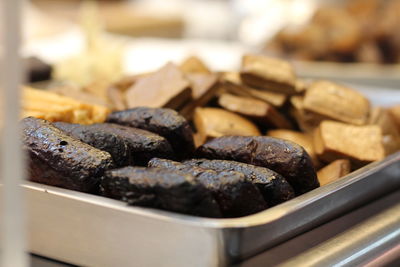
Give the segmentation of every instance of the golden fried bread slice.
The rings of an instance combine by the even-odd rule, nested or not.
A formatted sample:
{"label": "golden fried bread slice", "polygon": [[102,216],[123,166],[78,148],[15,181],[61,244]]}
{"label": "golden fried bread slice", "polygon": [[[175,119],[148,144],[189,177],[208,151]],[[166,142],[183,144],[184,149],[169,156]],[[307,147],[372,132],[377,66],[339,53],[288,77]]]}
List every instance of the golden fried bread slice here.
{"label": "golden fried bread slice", "polygon": [[79,88],[75,88],[70,86],[60,86],[62,87],[57,87],[52,89],[51,91],[64,96],[70,97],[78,101],[85,103],[96,105],[105,106],[105,107],[109,106],[108,101],[105,101],[104,99],[85,91],[80,90]]}
{"label": "golden fried bread slice", "polygon": [[315,150],[314,151],[313,139],[311,135],[291,130],[283,129],[277,129],[273,130],[268,130],[267,135],[272,137],[279,138],[291,141],[303,147],[313,160],[314,166],[318,166],[320,164],[319,163]]}
{"label": "golden fried bread slice", "polygon": [[224,93],[219,96],[218,102],[221,107],[228,110],[250,118],[266,126],[270,126],[276,128],[291,129],[292,127],[291,123],[276,109],[271,105],[265,102],[253,98],[231,95],[233,94]]}
{"label": "golden fried bread slice", "polygon": [[287,95],[280,93],[259,90],[251,88],[246,88],[246,89],[251,96],[255,98],[259,99],[271,104],[276,107],[281,107],[285,104],[287,99]]}
{"label": "golden fried bread slice", "polygon": [[374,107],[371,111],[368,124],[380,126],[382,130],[383,136],[383,143],[385,150],[386,155],[389,155],[399,150],[400,150],[400,134],[398,128],[397,128],[393,118],[389,113],[389,111],[381,107]]}
{"label": "golden fried bread slice", "polygon": [[21,113],[21,118],[32,117],[33,117],[46,120],[51,122],[62,121],[67,121],[71,119],[72,115],[72,110],[66,117],[66,114],[62,112],[54,112],[56,111],[48,112],[44,112],[32,110],[27,110],[23,109]]}
{"label": "golden fried bread slice", "polygon": [[383,159],[385,155],[385,152],[382,141],[383,136],[381,128],[375,125],[359,126],[351,125],[339,122],[331,121],[323,121],[314,133],[314,147],[316,152],[320,159],[326,162],[331,162],[335,160],[344,158],[349,159],[357,166],[361,166],[365,164]]}
{"label": "golden fried bread slice", "polygon": [[184,60],[179,67],[184,73],[194,73],[211,74],[211,72],[209,69],[202,60],[197,57],[193,56],[191,56]]}
{"label": "golden fried bread slice", "polygon": [[321,186],[331,183],[346,175],[350,173],[351,169],[350,161],[347,159],[338,159],[321,169],[317,172],[317,176]]}
{"label": "golden fried bread slice", "polygon": [[124,92],[119,88],[115,86],[112,86],[107,89],[107,93],[108,99],[111,105],[113,110],[117,110],[120,111],[126,109],[126,106]]}
{"label": "golden fried bread slice", "polygon": [[302,131],[309,133],[313,132],[315,128],[319,126],[319,125],[322,121],[327,119],[326,117],[316,113],[305,110],[303,102],[304,102],[304,97],[300,95],[290,96],[290,106],[289,111],[290,113],[296,121]]}
{"label": "golden fried bread slice", "polygon": [[209,74],[197,73],[189,73],[185,75],[189,81],[191,85],[192,91],[192,101],[188,102],[184,106],[180,111],[180,114],[184,116],[185,118],[189,119],[193,116],[194,108],[205,105],[210,99],[214,97],[219,88],[219,79],[218,75],[213,73]]}
{"label": "golden fried bread slice", "polygon": [[[52,92],[25,87],[23,91],[23,103],[22,105],[24,110],[32,111],[36,111],[40,113],[54,113],[65,112],[63,119],[61,121],[84,124],[103,122],[110,112],[109,108],[99,105],[90,104],[78,101],[72,98],[60,95]],[[66,114],[71,114],[72,111],[72,116]]]}
{"label": "golden fried bread slice", "polygon": [[257,136],[261,134],[255,124],[241,116],[229,111],[217,108],[196,108],[194,115],[194,123],[200,137],[201,143],[210,138],[214,138],[229,135],[252,136]]}
{"label": "golden fried bread slice", "polygon": [[282,107],[285,103],[287,99],[287,95],[285,94],[274,92],[256,89],[242,84],[241,81],[239,72],[226,72],[222,74],[221,79],[224,83],[225,88],[227,91],[237,95],[245,96],[249,96],[266,102],[276,107]]}
{"label": "golden fried bread slice", "polygon": [[400,132],[400,105],[395,105],[397,106],[393,106],[388,109],[389,113],[392,117],[396,125]]}
{"label": "golden fried bread slice", "polygon": [[267,57],[259,55],[245,55],[242,60],[241,77],[242,82],[247,85],[266,90],[289,94],[296,94],[296,76],[292,65],[285,61],[280,59]]}
{"label": "golden fried bread slice", "polygon": [[180,69],[172,63],[169,63],[156,72],[142,78],[139,78],[133,86],[127,90],[126,97],[127,107],[132,108],[141,106],[154,107],[156,108],[161,107],[176,109],[182,106],[182,104],[191,98],[191,91],[189,83]]}
{"label": "golden fried bread slice", "polygon": [[305,94],[303,105],[304,105],[304,109],[322,115],[331,119],[357,125],[363,125],[367,123],[367,121],[370,109],[370,103],[366,97],[356,91],[329,81],[318,81],[311,84]]}
{"label": "golden fried bread slice", "polygon": [[120,90],[124,92],[132,86],[141,78],[143,78],[152,74],[154,73],[152,72],[144,72],[146,73],[134,74],[136,75],[125,76],[114,83],[111,85],[120,89]]}

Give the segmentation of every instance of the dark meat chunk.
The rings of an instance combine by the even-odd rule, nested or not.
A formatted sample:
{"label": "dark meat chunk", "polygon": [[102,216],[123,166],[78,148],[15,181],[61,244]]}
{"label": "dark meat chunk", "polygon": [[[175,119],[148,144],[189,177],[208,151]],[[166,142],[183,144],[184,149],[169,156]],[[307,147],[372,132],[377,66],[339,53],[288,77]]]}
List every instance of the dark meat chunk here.
{"label": "dark meat chunk", "polygon": [[267,204],[261,195],[257,187],[252,184],[242,173],[231,171],[225,171],[219,172],[209,169],[186,165],[179,162],[163,159],[155,158],[149,161],[149,167],[163,168],[169,170],[180,171],[191,175],[200,183],[210,190],[218,203],[224,217],[237,217],[249,215],[258,212],[267,208]]}
{"label": "dark meat chunk", "polygon": [[156,133],[164,137],[169,141],[178,157],[183,158],[193,153],[195,148],[194,145],[193,132],[187,120],[172,109],[158,108],[139,107],[123,111],[115,112],[109,115],[107,122],[138,128]]}
{"label": "dark meat chunk", "polygon": [[320,186],[310,157],[302,147],[292,142],[286,140],[262,136],[249,137],[239,136],[227,136],[214,139],[203,145],[197,149],[196,154],[199,158],[218,159],[233,160],[258,166],[265,167],[277,172],[287,179],[294,189],[296,194],[300,195]]}
{"label": "dark meat chunk", "polygon": [[46,184],[84,192],[90,192],[96,188],[104,171],[112,167],[113,163],[110,154],[95,148],[69,136],[48,122],[44,120],[29,117],[22,120],[23,136],[23,148],[26,150],[29,157],[29,180]]}
{"label": "dark meat chunk", "polygon": [[150,159],[154,157],[173,159],[176,157],[169,142],[163,137],[157,134],[144,130],[130,127],[122,126],[117,124],[107,123],[100,124],[94,124],[106,128],[108,128],[120,137],[125,139],[134,155],[135,163],[137,165],[145,166]]}
{"label": "dark meat chunk", "polygon": [[193,176],[177,171],[153,168],[126,167],[124,168],[107,171],[101,183],[101,191],[102,195],[126,202],[131,205],[155,208],[187,214],[209,217],[221,217],[220,211],[218,205],[212,195],[202,184],[196,182]]}
{"label": "dark meat chunk", "polygon": [[113,128],[103,127],[102,128],[102,124],[89,125],[85,125],[73,124],[62,122],[53,123],[53,125],[74,138],[78,139],[83,142],[101,150],[106,151],[110,153],[116,166],[126,166],[134,164],[133,158],[134,154],[130,149],[129,144],[124,137],[122,138],[111,129]]}
{"label": "dark meat chunk", "polygon": [[61,123],[55,123],[55,126],[59,128],[75,138],[79,139],[84,142],[103,150],[107,151],[118,161],[117,166],[126,166],[134,163],[137,165],[146,165],[149,160],[154,157],[175,158],[175,157],[170,144],[165,138],[154,133],[140,129],[108,123],[103,123],[84,126],[84,125]]}
{"label": "dark meat chunk", "polygon": [[184,161],[183,164],[191,166],[196,166],[207,169],[211,169],[217,171],[233,171],[241,173],[245,175],[247,179],[251,181],[255,185],[256,185],[263,196],[268,205],[273,206],[291,199],[295,196],[292,186],[279,174],[269,169],[235,161],[221,160],[193,159],[192,160]]}

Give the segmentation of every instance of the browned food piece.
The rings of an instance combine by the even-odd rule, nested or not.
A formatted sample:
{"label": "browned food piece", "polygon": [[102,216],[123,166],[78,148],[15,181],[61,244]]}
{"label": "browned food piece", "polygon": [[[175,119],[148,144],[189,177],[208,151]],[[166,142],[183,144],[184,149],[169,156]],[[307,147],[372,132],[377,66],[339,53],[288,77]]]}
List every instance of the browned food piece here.
{"label": "browned food piece", "polygon": [[331,183],[346,175],[350,173],[351,170],[350,161],[346,159],[338,159],[321,169],[317,172],[318,179],[320,183],[321,186]]}
{"label": "browned food piece", "polygon": [[194,138],[195,148],[196,148],[203,144],[205,140],[204,140],[203,136],[200,136],[202,135],[198,133],[194,133]]}
{"label": "browned food piece", "polygon": [[44,113],[59,114],[54,116],[49,115],[45,117],[62,117],[62,121],[83,124],[89,124],[99,122],[104,122],[105,119],[110,112],[109,108],[99,105],[95,105],[81,102],[69,97],[63,96],[53,92],[25,87],[23,91],[23,101],[22,105],[24,110],[29,111],[34,111],[40,113]]}
{"label": "browned food piece", "polygon": [[112,86],[107,89],[107,96],[111,105],[113,110],[122,110],[126,109],[126,106],[124,93],[122,90],[115,86]]}
{"label": "browned food piece", "polygon": [[64,132],[70,136],[83,142],[94,147],[107,152],[111,155],[116,166],[121,167],[123,166],[134,165],[134,152],[130,150],[130,146],[128,142],[123,138],[119,136],[110,128],[106,125],[101,124],[85,125],[73,124],[62,122],[55,122],[53,125]]}
{"label": "browned food piece", "polygon": [[300,132],[289,130],[281,129],[278,129],[274,130],[268,130],[267,135],[275,138],[279,138],[291,141],[295,143],[296,143],[304,148],[313,160],[314,166],[318,166],[319,162],[316,154],[314,148],[312,135],[307,134]]}
{"label": "browned food piece", "polygon": [[210,74],[211,72],[208,68],[198,57],[192,56],[186,59],[181,63],[180,68],[184,73],[195,73]]}
{"label": "browned food piece", "polygon": [[139,79],[146,77],[154,73],[150,72],[147,72],[147,73],[136,74],[134,75],[126,76],[122,78],[113,84],[112,86],[117,88],[124,92],[134,85]]}
{"label": "browned food piece", "polygon": [[260,193],[257,187],[247,179],[244,174],[233,171],[225,171],[219,172],[209,169],[193,166],[186,165],[182,163],[164,159],[153,158],[155,159],[150,160],[148,166],[182,172],[193,176],[195,180],[211,191],[218,204],[224,217],[239,217],[249,215],[258,212],[267,208],[267,204]]}
{"label": "browned food piece", "polygon": [[171,109],[140,107],[112,113],[107,117],[107,122],[113,123],[141,129],[156,133],[166,138],[171,145],[175,153],[179,158],[183,158],[193,153],[194,149],[194,142],[192,130],[187,120],[175,111]]}
{"label": "browned food piece", "polygon": [[101,177],[105,171],[113,166],[111,155],[104,151],[95,148],[69,136],[48,122],[40,119],[29,117],[22,120],[21,125],[23,129],[23,147],[28,155],[28,178],[32,181],[46,184],[84,192],[89,192],[96,189]]}
{"label": "browned food piece", "polygon": [[361,94],[349,88],[327,81],[318,81],[313,83],[312,83],[306,92],[303,103],[304,109],[327,117],[331,119],[357,125],[364,125],[367,121],[370,109],[370,104],[367,98],[366,98]]}
{"label": "browned food piece", "polygon": [[185,78],[182,72],[173,63],[168,63],[158,71],[138,79],[132,87],[127,90],[126,95],[126,101],[128,109],[140,106],[157,107],[155,108],[163,107],[175,109],[179,108],[184,103],[191,98],[191,91],[189,82]]}
{"label": "browned food piece", "polygon": [[75,88],[70,86],[60,86],[62,87],[57,87],[52,89],[51,91],[64,96],[70,97],[81,102],[96,105],[107,107],[110,105],[106,101],[101,98],[84,91],[80,90],[79,88]]}
{"label": "browned food piece", "polygon": [[322,121],[327,119],[326,117],[304,109],[304,97],[299,95],[298,95],[290,97],[290,102],[291,106],[290,109],[290,113],[295,119],[300,129],[305,132],[309,133],[313,131]]}
{"label": "browned food piece", "polygon": [[356,51],[355,58],[356,56],[356,61],[360,62],[371,63],[383,63],[383,59],[380,50],[379,52],[379,47],[373,42],[367,42],[363,44],[362,44],[360,48]]}
{"label": "browned food piece", "polygon": [[124,168],[111,170],[106,172],[104,177],[101,182],[101,194],[107,197],[121,200],[131,205],[155,208],[181,213],[207,217],[221,217],[220,210],[210,191],[201,184],[195,181],[194,176],[177,171],[153,168],[126,167]]}
{"label": "browned food piece", "polygon": [[292,94],[296,94],[296,76],[293,67],[286,61],[275,58],[270,58],[259,55],[245,55],[242,60],[241,76],[242,82],[250,86],[266,90],[274,91],[279,93]]}
{"label": "browned food piece", "polygon": [[211,98],[215,96],[216,93],[220,87],[218,81],[218,75],[214,74],[190,73],[186,75],[186,76],[189,81],[191,85],[192,91],[192,100],[183,106],[180,112],[184,117],[189,119],[192,118],[195,108],[203,106],[210,101]]}
{"label": "browned food piece", "polygon": [[259,136],[252,137],[238,136],[227,136],[218,138],[212,140],[199,147],[196,151],[196,156],[211,159],[218,159],[233,160],[267,168],[277,172],[287,179],[294,189],[297,194],[301,194],[309,191],[319,186],[315,170],[310,157],[302,147],[290,141],[271,137]]}
{"label": "browned food piece", "polygon": [[271,105],[262,101],[253,98],[236,96],[231,94],[226,93],[221,95],[218,100],[219,105],[228,110],[250,118],[266,126],[277,128],[289,129],[293,127],[290,122],[277,110]]}
{"label": "browned food piece", "polygon": [[196,108],[194,116],[194,123],[199,135],[200,135],[203,142],[208,139],[228,135],[240,135],[247,136],[262,135],[258,129],[255,124],[239,115],[222,109],[216,108]]}
{"label": "browned food piece", "polygon": [[214,170],[219,172],[224,171],[232,171],[241,173],[245,175],[247,179],[257,186],[268,205],[273,206],[279,204],[295,197],[294,191],[291,185],[286,180],[286,179],[279,174],[269,169],[235,161],[221,160],[193,159],[182,162],[186,165],[201,167],[201,168]]}
{"label": "browned food piece", "polygon": [[377,125],[381,127],[383,136],[383,140],[382,140],[385,150],[385,155],[389,155],[399,150],[400,150],[400,133],[393,119],[388,110],[380,107],[374,107],[371,111],[368,124]]}
{"label": "browned food piece", "polygon": [[393,106],[388,109],[389,113],[392,117],[399,131],[400,131],[400,105],[395,105],[397,106]]}
{"label": "browned food piece", "polygon": [[280,93],[262,90],[256,89],[242,84],[239,72],[224,72],[221,78],[224,83],[224,88],[229,92],[237,95],[251,97],[264,101],[276,107],[282,107],[284,103],[285,103],[287,99],[287,95]]}
{"label": "browned food piece", "polygon": [[374,161],[380,160],[384,158],[385,154],[384,148],[382,142],[382,131],[380,127],[375,125],[363,126],[356,126],[333,121],[323,121],[315,132],[314,137],[314,147],[316,152],[320,159],[327,162],[331,162],[337,159],[350,159],[353,164],[358,167]]}
{"label": "browned food piece", "polygon": [[295,85],[296,87],[296,91],[300,93],[303,93],[308,89],[309,85],[309,81],[308,81],[304,79],[297,79]]}

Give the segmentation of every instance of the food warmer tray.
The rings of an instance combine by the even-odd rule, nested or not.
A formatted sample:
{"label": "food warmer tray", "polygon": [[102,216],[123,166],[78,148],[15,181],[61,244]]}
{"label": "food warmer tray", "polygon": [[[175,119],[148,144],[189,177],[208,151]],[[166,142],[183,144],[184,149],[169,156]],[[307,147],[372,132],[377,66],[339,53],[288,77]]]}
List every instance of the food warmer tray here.
{"label": "food warmer tray", "polygon": [[324,186],[284,203],[256,214],[240,218],[228,219],[217,219],[201,218],[146,208],[130,207],[119,201],[89,194],[28,182],[24,184],[27,202],[28,216],[29,252],[78,265],[93,266],[224,266],[241,261],[315,227],[376,198],[400,188],[400,151],[379,162],[372,163],[331,184]]}

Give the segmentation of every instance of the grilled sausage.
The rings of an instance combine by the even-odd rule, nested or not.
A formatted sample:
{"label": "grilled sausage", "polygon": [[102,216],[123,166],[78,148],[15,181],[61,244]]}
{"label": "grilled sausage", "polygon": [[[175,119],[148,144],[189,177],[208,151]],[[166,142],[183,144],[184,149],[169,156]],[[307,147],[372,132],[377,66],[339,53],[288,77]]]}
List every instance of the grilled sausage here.
{"label": "grilled sausage", "polygon": [[21,124],[23,129],[23,148],[28,152],[29,160],[29,169],[28,167],[29,179],[32,181],[84,192],[89,192],[95,189],[99,182],[105,170],[111,168],[113,164],[111,155],[108,153],[95,148],[69,136],[48,122],[44,120],[29,117],[22,120]]}
{"label": "grilled sausage", "polygon": [[202,168],[194,166],[185,165],[179,162],[163,159],[155,158],[149,161],[149,167],[161,168],[171,170],[180,171],[194,176],[196,180],[210,190],[218,203],[224,217],[237,217],[249,215],[258,212],[267,208],[267,204],[261,195],[257,187],[247,180],[245,176],[241,173],[232,171],[225,171],[219,172],[209,169]]}
{"label": "grilled sausage", "polygon": [[277,172],[287,179],[294,189],[297,196],[320,186],[310,157],[302,147],[292,142],[286,140],[263,136],[248,137],[240,136],[227,136],[214,139],[199,147],[196,152],[196,156],[200,158],[217,159],[233,160],[258,166],[265,167]]}
{"label": "grilled sausage", "polygon": [[196,182],[193,176],[177,171],[153,168],[131,167],[125,167],[123,168],[107,171],[101,183],[101,194],[105,196],[124,201],[131,205],[156,208],[170,211],[207,217],[221,217],[218,205],[209,191],[201,184]]}
{"label": "grilled sausage", "polygon": [[108,117],[107,122],[143,129],[152,132],[156,133],[164,137],[169,141],[178,157],[182,159],[193,153],[194,149],[195,149],[192,129],[186,119],[173,110],[164,108],[157,108],[139,107],[127,110],[111,113]]}
{"label": "grilled sausage", "polygon": [[269,206],[273,206],[291,199],[295,196],[292,186],[279,174],[269,169],[235,161],[221,160],[194,159],[185,161],[183,163],[190,166],[196,166],[207,169],[211,169],[217,171],[233,171],[241,173],[245,175],[247,179],[257,186]]}

